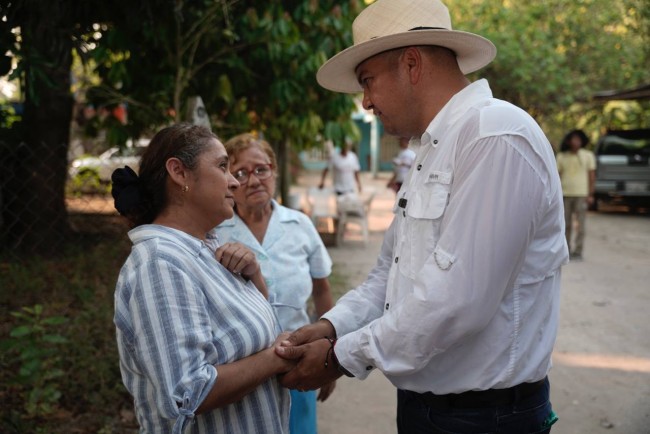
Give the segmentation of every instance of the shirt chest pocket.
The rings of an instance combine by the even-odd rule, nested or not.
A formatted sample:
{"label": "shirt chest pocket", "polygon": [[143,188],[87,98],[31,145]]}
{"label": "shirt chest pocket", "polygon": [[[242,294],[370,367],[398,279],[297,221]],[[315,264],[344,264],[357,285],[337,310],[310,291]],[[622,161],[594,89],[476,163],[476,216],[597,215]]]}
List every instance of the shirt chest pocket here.
{"label": "shirt chest pocket", "polygon": [[441,221],[448,202],[451,184],[452,174],[448,172],[431,172],[423,184],[415,187],[409,199],[402,231],[403,236],[401,242],[399,268],[401,272],[412,280],[420,270],[427,259],[432,253],[439,239],[439,233]]}
{"label": "shirt chest pocket", "polygon": [[417,219],[437,219],[441,217],[446,207],[449,196],[452,175],[448,172],[443,172],[433,171],[428,176],[423,185],[416,186],[409,204],[407,208],[407,216]]}

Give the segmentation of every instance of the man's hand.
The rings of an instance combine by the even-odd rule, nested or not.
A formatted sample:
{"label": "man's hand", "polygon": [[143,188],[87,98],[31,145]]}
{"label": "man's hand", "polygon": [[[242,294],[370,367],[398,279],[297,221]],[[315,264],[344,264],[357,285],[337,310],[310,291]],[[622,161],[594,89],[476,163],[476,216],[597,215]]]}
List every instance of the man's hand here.
{"label": "man's hand", "polygon": [[299,346],[283,346],[284,342],[275,347],[276,353],[284,359],[298,361],[297,366],[280,378],[281,385],[291,389],[306,390],[312,390],[317,389],[337,379],[342,375],[338,370],[332,357],[331,344],[327,339],[324,338]]}
{"label": "man's hand", "polygon": [[336,338],[336,332],[332,324],[328,320],[322,319],[314,323],[304,326],[295,331],[286,339],[282,342],[282,346],[288,347],[289,346],[298,346],[318,340],[327,337],[334,339]]}

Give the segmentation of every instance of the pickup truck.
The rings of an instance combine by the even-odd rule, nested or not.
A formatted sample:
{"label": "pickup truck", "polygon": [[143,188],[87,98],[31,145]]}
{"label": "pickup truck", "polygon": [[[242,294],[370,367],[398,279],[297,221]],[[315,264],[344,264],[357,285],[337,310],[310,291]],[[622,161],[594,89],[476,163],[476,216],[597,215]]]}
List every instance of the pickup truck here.
{"label": "pickup truck", "polygon": [[596,171],[594,208],[597,209],[598,204],[606,203],[627,205],[633,210],[640,208],[650,208],[650,129],[638,129],[634,130],[609,130],[599,139],[595,148],[595,153],[597,166]]}

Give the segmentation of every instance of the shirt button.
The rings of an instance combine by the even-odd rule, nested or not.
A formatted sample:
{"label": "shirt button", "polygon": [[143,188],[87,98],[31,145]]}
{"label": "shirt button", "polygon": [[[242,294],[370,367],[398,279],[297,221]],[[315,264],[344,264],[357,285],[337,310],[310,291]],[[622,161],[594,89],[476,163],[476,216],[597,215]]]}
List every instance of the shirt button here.
{"label": "shirt button", "polygon": [[387,310],[389,310],[389,303],[386,303],[385,308]]}
{"label": "shirt button", "polygon": [[397,263],[398,263],[398,257],[395,257],[395,258],[394,262]]}
{"label": "shirt button", "polygon": [[371,366],[367,366],[366,369],[368,371],[372,370],[374,368]]}
{"label": "shirt button", "polygon": [[436,138],[433,142],[434,144],[438,144],[438,140]]}
{"label": "shirt button", "polygon": [[422,164],[418,164],[417,166],[417,170],[420,171],[422,167]]}

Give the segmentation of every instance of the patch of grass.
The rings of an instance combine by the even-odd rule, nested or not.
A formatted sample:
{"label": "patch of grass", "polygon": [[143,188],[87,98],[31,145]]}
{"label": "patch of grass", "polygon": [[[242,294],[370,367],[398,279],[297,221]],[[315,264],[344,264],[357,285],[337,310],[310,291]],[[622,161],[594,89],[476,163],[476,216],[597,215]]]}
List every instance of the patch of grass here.
{"label": "patch of grass", "polygon": [[[41,432],[46,433],[133,433],[133,427],[121,426],[119,415],[122,409],[132,409],[132,399],[122,385],[113,320],[113,294],[119,270],[131,249],[123,223],[114,223],[122,226],[104,227],[104,231],[76,236],[58,257],[50,259],[34,258],[19,260],[1,260],[0,268],[0,342],[5,350],[0,351],[0,400],[3,404],[0,419],[0,432],[7,433]],[[25,379],[16,376],[36,364],[57,374],[44,373]],[[107,224],[103,219],[84,222],[95,229]],[[34,412],[34,402],[42,403],[45,399],[47,405]],[[31,341],[25,341],[28,331]],[[39,391],[48,393],[38,396]],[[88,216],[89,221],[97,217]]]}

